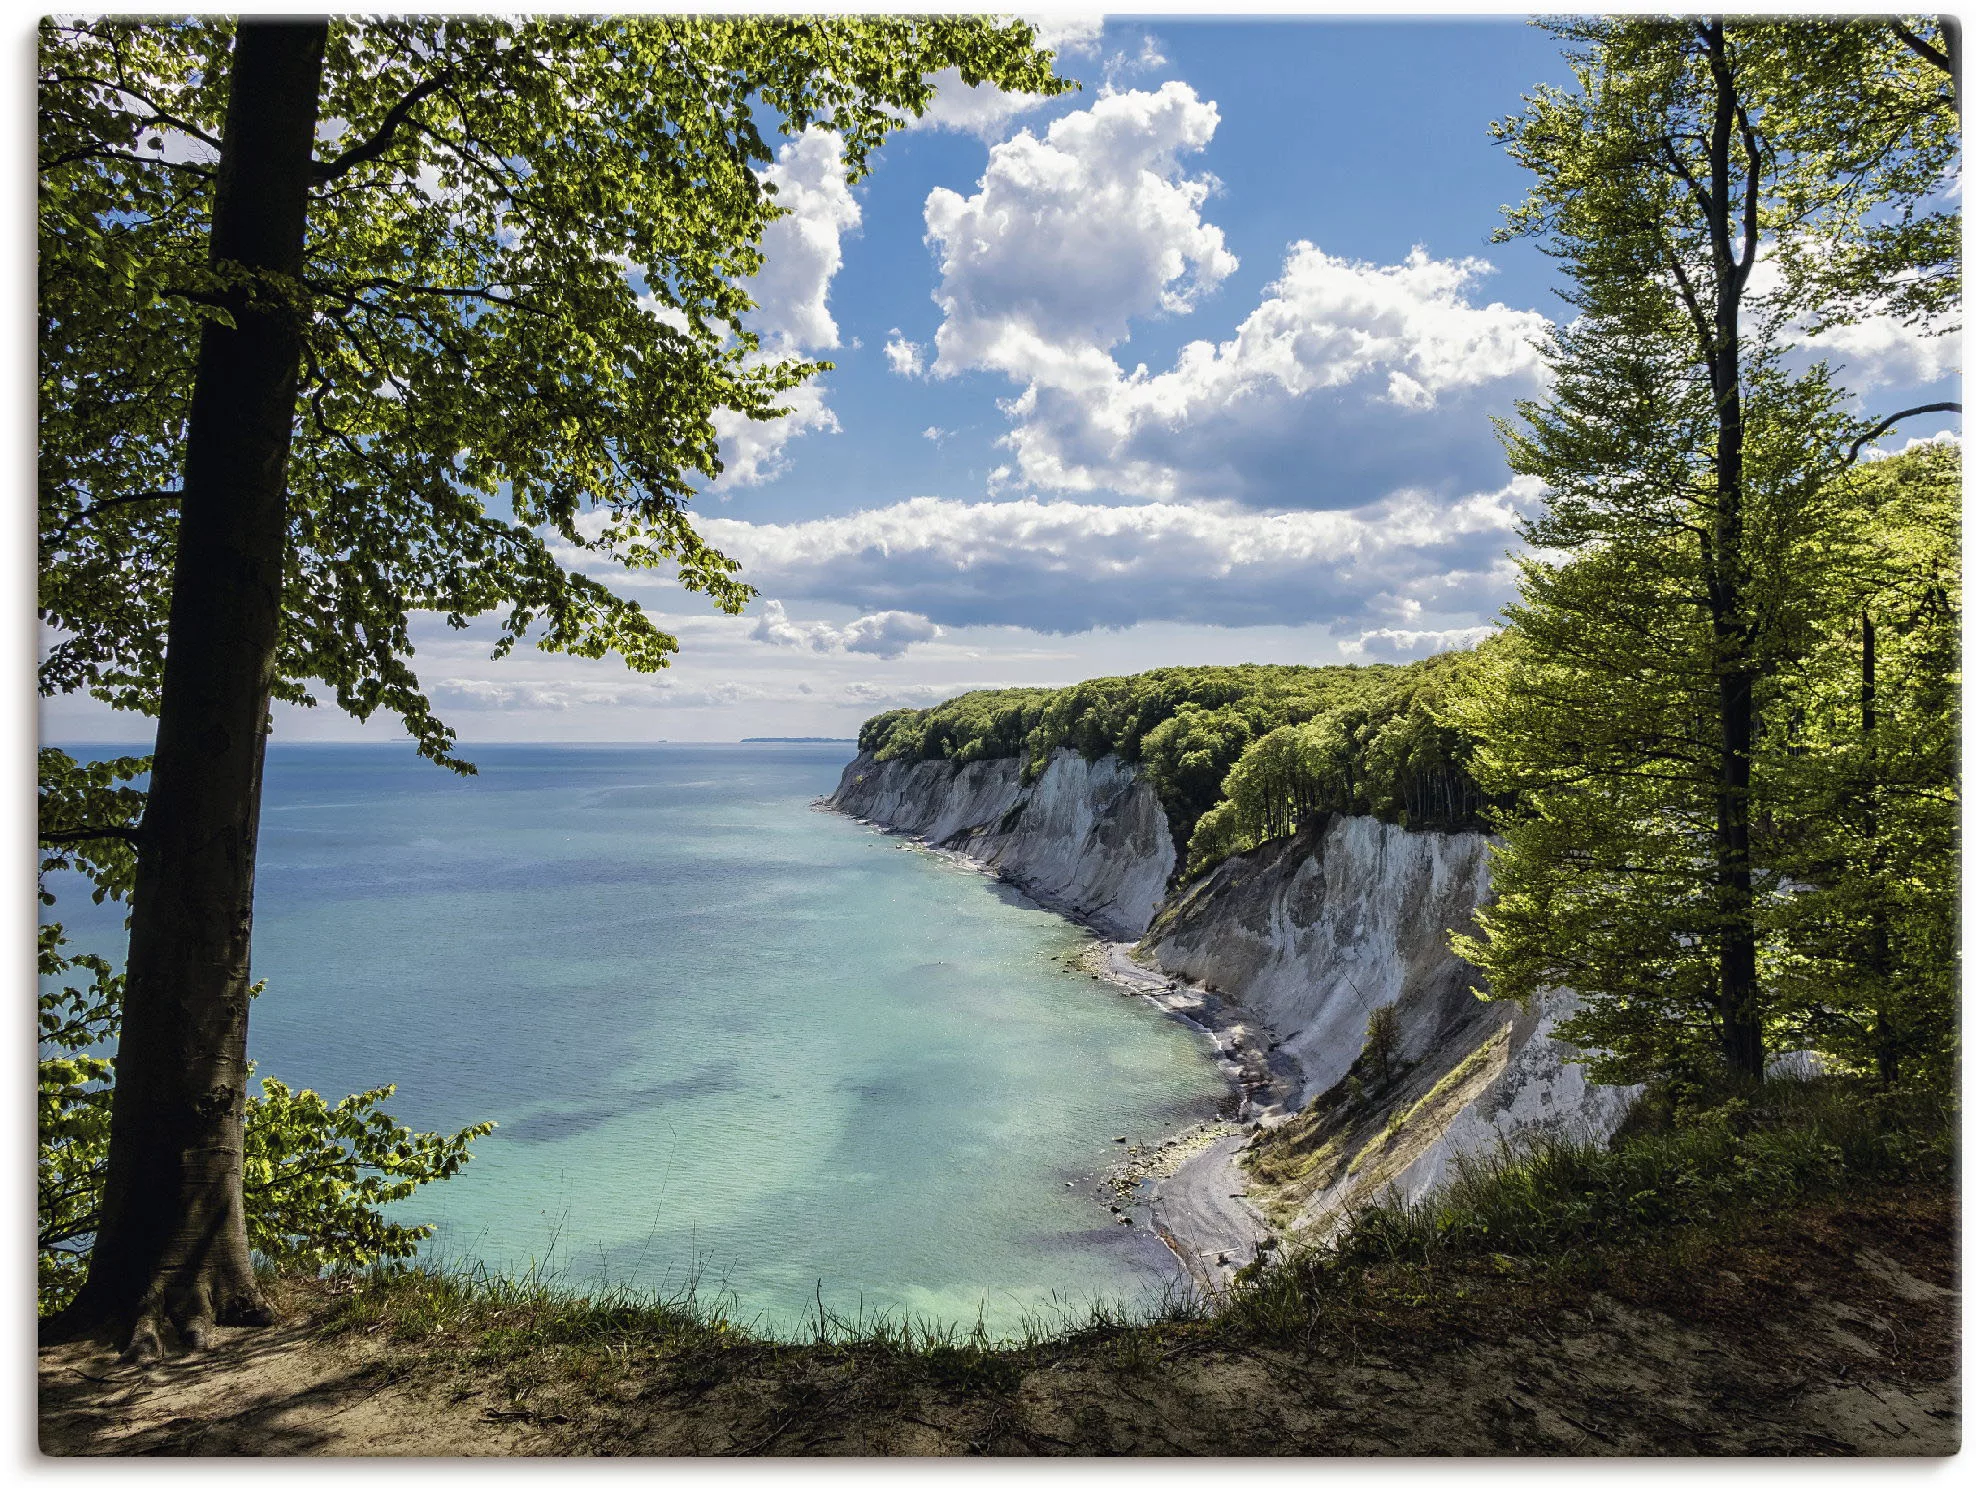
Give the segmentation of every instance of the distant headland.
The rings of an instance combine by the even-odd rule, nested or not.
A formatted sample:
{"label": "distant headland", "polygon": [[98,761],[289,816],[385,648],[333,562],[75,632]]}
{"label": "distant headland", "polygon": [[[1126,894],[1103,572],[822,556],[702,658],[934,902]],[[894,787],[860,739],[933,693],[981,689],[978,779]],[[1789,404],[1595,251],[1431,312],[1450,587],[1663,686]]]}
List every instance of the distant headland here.
{"label": "distant headland", "polygon": [[856,743],[855,738],[847,737],[811,736],[796,736],[782,737],[760,736],[742,738],[741,743]]}

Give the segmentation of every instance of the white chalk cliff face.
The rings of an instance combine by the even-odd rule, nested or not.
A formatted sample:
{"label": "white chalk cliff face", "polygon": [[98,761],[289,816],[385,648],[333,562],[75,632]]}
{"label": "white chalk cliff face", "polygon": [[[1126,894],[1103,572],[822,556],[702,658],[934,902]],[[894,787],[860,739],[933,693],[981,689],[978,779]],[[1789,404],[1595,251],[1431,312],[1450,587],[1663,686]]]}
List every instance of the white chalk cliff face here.
{"label": "white chalk cliff face", "polygon": [[880,762],[863,753],[846,768],[830,803],[841,811],[977,859],[1045,905],[1084,919],[1109,938],[1135,940],[1145,931],[1161,901],[1177,858],[1158,797],[1134,768],[1109,755],[1093,764],[1072,751],[1058,750],[1038,780],[1025,786],[1017,760]]}
{"label": "white chalk cliff face", "polygon": [[1367,1183],[1415,1197],[1449,1177],[1458,1156],[1546,1131],[1608,1137],[1631,1103],[1635,1089],[1591,1085],[1552,1031],[1575,1003],[1567,992],[1526,1010],[1478,999],[1479,973],[1447,946],[1450,930],[1468,930],[1489,891],[1488,838],[1478,833],[1413,832],[1366,817],[1339,817],[1229,860],[1198,880],[1168,888],[1177,859],[1162,807],[1136,768],[1109,756],[1094,763],[1060,750],[1033,785],[1022,785],[1018,761],[879,763],[864,754],[847,767],[831,803],[841,811],[975,857],[1047,905],[1075,913],[1112,938],[1138,940],[1135,959],[1210,994],[1207,999],[1259,1027],[1302,1076],[1301,1106],[1339,1085],[1364,1050],[1367,1020],[1377,1007],[1394,1007],[1403,1077],[1385,1096],[1376,1130],[1339,1127],[1355,1160],[1316,1166],[1308,1183],[1286,1191],[1292,1228],[1322,1223]]}
{"label": "white chalk cliff face", "polygon": [[1176,895],[1143,947],[1162,970],[1209,986],[1271,1026],[1303,1074],[1305,1101],[1342,1079],[1362,1050],[1368,1017],[1376,1007],[1399,1004],[1402,1058],[1417,1059],[1481,1017],[1476,971],[1447,948],[1450,929],[1472,929],[1472,916],[1488,887],[1487,838],[1475,833],[1408,832],[1369,817],[1333,817],[1321,828],[1274,841],[1221,865]]}

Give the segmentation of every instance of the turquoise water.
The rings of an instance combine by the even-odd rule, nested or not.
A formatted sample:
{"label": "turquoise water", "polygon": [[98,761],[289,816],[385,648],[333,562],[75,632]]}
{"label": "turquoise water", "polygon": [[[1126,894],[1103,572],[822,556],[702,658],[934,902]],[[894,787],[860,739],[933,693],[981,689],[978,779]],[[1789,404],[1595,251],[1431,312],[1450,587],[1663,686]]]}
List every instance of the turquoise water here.
{"label": "turquoise water", "polygon": [[[1183,1027],[1060,964],[1085,934],[999,885],[809,804],[834,787],[848,744],[630,747],[479,746],[480,776],[461,781],[408,754],[375,746],[277,745],[269,751],[253,967],[269,986],[253,1010],[249,1048],[262,1073],[333,1095],[395,1081],[397,1115],[425,1129],[497,1120],[464,1173],[396,1207],[393,1217],[437,1226],[428,1254],[516,1271],[538,1265],[569,1282],[727,1295],[735,1318],[790,1331],[821,1295],[833,1313],[909,1310],[915,1317],[1007,1330],[1024,1313],[1144,1298],[1175,1275],[1163,1246],[1094,1202],[1091,1177],[1117,1154],[1116,1134],[1142,1141],[1210,1113],[1223,1091],[1203,1043]],[[57,917],[83,918],[69,896]]]}

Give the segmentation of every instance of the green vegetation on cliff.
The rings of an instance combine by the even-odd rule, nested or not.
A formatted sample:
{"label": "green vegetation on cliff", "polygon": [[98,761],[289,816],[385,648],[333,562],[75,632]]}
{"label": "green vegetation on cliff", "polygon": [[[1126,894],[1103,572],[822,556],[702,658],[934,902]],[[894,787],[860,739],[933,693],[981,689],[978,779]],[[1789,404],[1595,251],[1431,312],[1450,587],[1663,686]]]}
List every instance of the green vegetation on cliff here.
{"label": "green vegetation on cliff", "polygon": [[1481,798],[1467,774],[1468,741],[1438,717],[1438,701],[1469,664],[1469,653],[1452,653],[1408,665],[1325,666],[1251,665],[1160,668],[1132,676],[1093,679],[1063,689],[1020,688],[972,692],[925,710],[898,709],[867,720],[858,745],[881,761],[1022,759],[1026,778],[1036,778],[1057,749],[1074,749],[1090,760],[1111,754],[1143,767],[1194,870],[1331,813],[1367,813],[1412,827],[1476,827]]}

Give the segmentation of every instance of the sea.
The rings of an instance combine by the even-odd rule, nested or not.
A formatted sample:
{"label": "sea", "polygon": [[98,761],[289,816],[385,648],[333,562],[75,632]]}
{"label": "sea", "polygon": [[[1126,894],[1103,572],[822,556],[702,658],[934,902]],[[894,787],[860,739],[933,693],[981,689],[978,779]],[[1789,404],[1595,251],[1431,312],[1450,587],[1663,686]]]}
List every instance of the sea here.
{"label": "sea", "polygon": [[[1090,936],[997,881],[819,806],[855,750],[848,742],[640,745],[480,745],[465,751],[480,773],[462,779],[394,746],[273,743],[267,755],[252,969],[267,985],[251,1010],[249,1051],[261,1074],[329,1096],[395,1084],[388,1110],[422,1131],[496,1121],[464,1171],[391,1207],[390,1218],[434,1226],[427,1262],[702,1302],[749,1327],[803,1337],[819,1317],[914,1322],[996,1335],[1083,1319],[1095,1303],[1131,1312],[1181,1284],[1173,1258],[1143,1224],[1121,1225],[1097,1179],[1128,1143],[1154,1142],[1214,1113],[1226,1089],[1199,1034],[1066,964]],[[69,884],[52,910],[78,946],[120,953],[120,909],[95,907]],[[91,759],[129,750],[71,748]]]}

